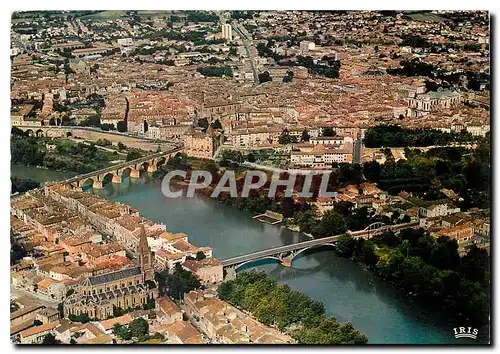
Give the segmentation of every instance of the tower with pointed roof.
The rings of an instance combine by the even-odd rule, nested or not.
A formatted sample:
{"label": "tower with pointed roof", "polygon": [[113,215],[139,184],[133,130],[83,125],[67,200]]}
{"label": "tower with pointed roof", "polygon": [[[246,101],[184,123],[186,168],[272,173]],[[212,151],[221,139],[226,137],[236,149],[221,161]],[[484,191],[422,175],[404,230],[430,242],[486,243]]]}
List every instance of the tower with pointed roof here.
{"label": "tower with pointed roof", "polygon": [[154,278],[153,271],[153,264],[152,253],[147,241],[146,233],[143,225],[141,225],[139,239],[139,244],[137,248],[137,254],[141,270],[144,276],[144,280],[151,280]]}

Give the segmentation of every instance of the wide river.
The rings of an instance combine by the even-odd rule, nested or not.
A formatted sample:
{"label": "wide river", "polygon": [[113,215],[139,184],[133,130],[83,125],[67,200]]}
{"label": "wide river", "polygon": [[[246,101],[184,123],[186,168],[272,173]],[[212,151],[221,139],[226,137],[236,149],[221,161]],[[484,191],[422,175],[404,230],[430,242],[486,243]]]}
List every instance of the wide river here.
{"label": "wide river", "polygon": [[[288,284],[292,288],[302,292],[314,299],[323,302],[328,315],[336,317],[339,322],[349,321],[358,329],[367,335],[370,344],[478,344],[486,341],[486,331],[480,328],[480,335],[476,341],[469,339],[454,339],[452,328],[465,325],[460,323],[449,323],[444,319],[408,299],[400,291],[389,284],[382,281],[361,266],[349,260],[336,256],[333,251],[321,251],[315,253],[307,254],[294,260],[293,267],[287,268],[277,264],[263,264],[255,267],[264,270],[280,282]],[[147,183],[143,180],[132,183],[127,179],[120,185],[108,184],[105,189],[94,192],[112,201],[126,203],[138,209],[144,217],[166,225],[168,232],[187,232],[190,242],[198,246],[211,246],[214,250],[214,256],[222,259],[272,247],[296,242],[308,237],[279,226],[273,226],[261,223],[253,219],[249,214],[221,204],[205,197],[167,199],[161,192],[159,183]],[[30,173],[14,173],[20,177],[36,178],[38,169],[30,169]],[[39,170],[42,181],[51,180],[53,176],[47,176],[48,170]],[[55,173],[54,179],[68,176]]]}

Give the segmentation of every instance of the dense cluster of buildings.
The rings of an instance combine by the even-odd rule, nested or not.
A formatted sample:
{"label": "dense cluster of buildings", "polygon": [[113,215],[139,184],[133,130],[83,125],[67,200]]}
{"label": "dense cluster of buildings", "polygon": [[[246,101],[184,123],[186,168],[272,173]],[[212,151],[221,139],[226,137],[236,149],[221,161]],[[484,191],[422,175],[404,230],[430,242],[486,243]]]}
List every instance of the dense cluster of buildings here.
{"label": "dense cluster of buildings", "polygon": [[[108,202],[92,194],[72,190],[61,184],[52,184],[13,199],[11,206],[12,238],[27,251],[27,255],[11,268],[12,288],[27,295],[12,300],[19,309],[11,313],[11,337],[21,343],[41,343],[48,333],[64,343],[103,344],[119,341],[112,329],[115,323],[126,324],[139,317],[148,319],[151,327],[150,333],[161,333],[167,343],[292,343],[293,339],[272,328],[263,325],[226,303],[200,291],[189,294],[190,302],[182,309],[170,299],[161,297],[153,272],[165,270],[172,272],[177,263],[194,275],[208,288],[223,281],[223,269],[221,261],[212,257],[212,249],[208,247],[197,247],[189,243],[187,233],[169,233],[163,225],[143,219],[137,211],[126,205]],[[86,315],[92,321],[83,325],[74,319]],[[143,310],[152,300],[155,304],[154,309]],[[185,320],[183,313],[187,314],[195,323]],[[130,312],[117,317],[118,310]],[[214,311],[211,318],[206,312],[208,308]],[[206,295],[210,300],[200,301]]]}
{"label": "dense cluster of buildings", "polygon": [[[69,120],[76,124],[87,116],[99,115],[102,124],[110,124],[117,128],[120,121],[124,121],[128,133],[156,139],[169,139],[184,143],[188,154],[203,158],[212,158],[222,143],[237,149],[276,148],[283,129],[300,134],[305,130],[314,138],[323,127],[332,127],[340,137],[343,130],[354,128],[358,131],[347,135],[354,139],[362,137],[364,128],[380,124],[396,124],[409,128],[432,128],[447,131],[465,130],[476,136],[489,133],[489,91],[483,85],[474,90],[467,89],[468,70],[489,76],[487,15],[480,12],[469,13],[468,20],[452,13],[430,13],[420,16],[401,13],[388,14],[373,12],[319,13],[288,11],[283,12],[263,12],[257,17],[246,17],[233,22],[192,22],[183,13],[170,14],[161,12],[145,21],[132,20],[133,14],[123,14],[121,18],[102,21],[90,15],[59,22],[49,17],[39,25],[44,29],[35,35],[17,34],[29,21],[22,16],[13,20],[13,46],[19,53],[12,58],[12,99],[20,103],[13,105],[11,116],[14,125],[40,125],[63,124],[61,105],[69,109]],[[425,80],[445,85],[440,79],[388,75],[386,70],[399,67],[404,60],[418,60],[438,66],[448,74],[462,75],[461,86],[453,84],[444,89],[428,89]],[[342,61],[338,80],[314,74],[309,69],[292,63],[299,55],[310,56],[321,67],[329,57]],[[334,153],[319,151],[321,162],[307,156],[311,151],[290,155],[291,165],[327,164],[331,161],[351,162],[349,145]],[[439,46],[462,45],[460,52],[451,48],[437,52],[425,47],[399,45],[411,33]],[[292,59],[291,64],[277,63],[270,57],[259,56],[255,48],[262,44],[278,55]],[[230,68],[232,73],[217,77],[205,76],[198,71],[199,67]],[[204,32],[204,39],[195,40],[170,38],[181,28],[187,33]],[[252,38],[248,57],[242,38],[234,32],[234,24]],[[254,70],[261,74],[269,71],[272,81],[253,86]],[[140,38],[140,34],[160,32],[166,34],[150,39]],[[104,41],[111,39],[112,47],[122,51],[108,53]],[[92,95],[103,98],[104,108],[96,107]],[[82,44],[93,36],[97,36],[91,49]],[[293,73],[293,79],[284,85],[282,78]],[[48,37],[42,46],[39,38],[41,33]],[[61,51],[72,51],[69,57],[61,57]],[[206,133],[207,125],[211,125],[215,132]],[[196,62],[197,55],[203,55],[205,61]],[[442,21],[426,20],[425,16],[438,18]],[[186,65],[179,65],[178,60],[191,61]],[[82,51],[91,51],[81,58]]]}
{"label": "dense cluster of buildings", "polygon": [[[46,14],[23,12],[13,14],[11,33],[11,126],[32,127],[88,124],[93,117],[95,129],[117,130],[127,135],[176,142],[188,156],[203,159],[217,159],[222,148],[248,153],[270,150],[278,157],[273,166],[292,170],[329,169],[335,164],[378,160],[376,153],[364,155],[361,142],[366,129],[380,125],[398,125],[407,129],[425,128],[483,136],[490,133],[489,50],[489,15],[483,11],[409,13],[392,11],[272,11],[244,12],[231,21],[229,12],[188,13],[184,12],[91,11]],[[52,184],[16,197],[11,200],[11,240],[28,253],[11,267],[11,280],[14,291],[27,295],[12,299],[11,337],[20,343],[41,343],[48,333],[64,343],[95,344],[122,342],[112,331],[115,324],[126,325],[140,317],[148,319],[151,333],[161,333],[167,343],[295,343],[292,338],[259,322],[208,292],[193,291],[184,295],[183,303],[160,297],[154,271],[172,271],[178,263],[208,287],[223,280],[223,263],[212,257],[212,248],[192,245],[187,234],[168,232],[165,225],[146,220],[134,209],[61,184]],[[447,236],[456,240],[462,253],[471,242],[489,250],[490,216],[476,209],[461,213],[453,191],[443,190],[443,199],[427,202],[404,193],[393,197],[373,184],[365,183],[358,186],[347,185],[333,197],[318,198],[312,202],[320,215],[340,201],[428,229],[434,237]],[[85,315],[92,321],[84,324],[70,319]],[[413,74],[411,64],[426,70]],[[154,309],[144,309],[154,299]],[[116,312],[129,312],[115,317]]]}

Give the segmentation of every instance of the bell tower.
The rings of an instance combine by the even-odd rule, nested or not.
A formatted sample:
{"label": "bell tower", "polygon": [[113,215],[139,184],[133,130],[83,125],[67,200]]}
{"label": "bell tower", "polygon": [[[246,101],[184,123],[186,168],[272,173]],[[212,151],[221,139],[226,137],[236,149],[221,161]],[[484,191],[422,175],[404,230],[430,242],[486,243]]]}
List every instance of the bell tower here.
{"label": "bell tower", "polygon": [[139,238],[139,244],[137,250],[137,255],[139,259],[139,263],[144,277],[144,281],[149,280],[154,280],[154,275],[152,253],[147,241],[146,233],[143,225],[141,225],[140,233]]}

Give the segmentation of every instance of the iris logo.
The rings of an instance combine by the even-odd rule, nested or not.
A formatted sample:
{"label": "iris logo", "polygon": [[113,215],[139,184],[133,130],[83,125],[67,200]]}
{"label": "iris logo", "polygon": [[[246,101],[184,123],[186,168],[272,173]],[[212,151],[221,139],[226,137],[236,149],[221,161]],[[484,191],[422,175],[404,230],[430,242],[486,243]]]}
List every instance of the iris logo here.
{"label": "iris logo", "polygon": [[463,338],[470,338],[475,339],[477,338],[478,330],[477,328],[467,327],[459,327],[457,328],[453,328],[454,334],[456,339]]}

